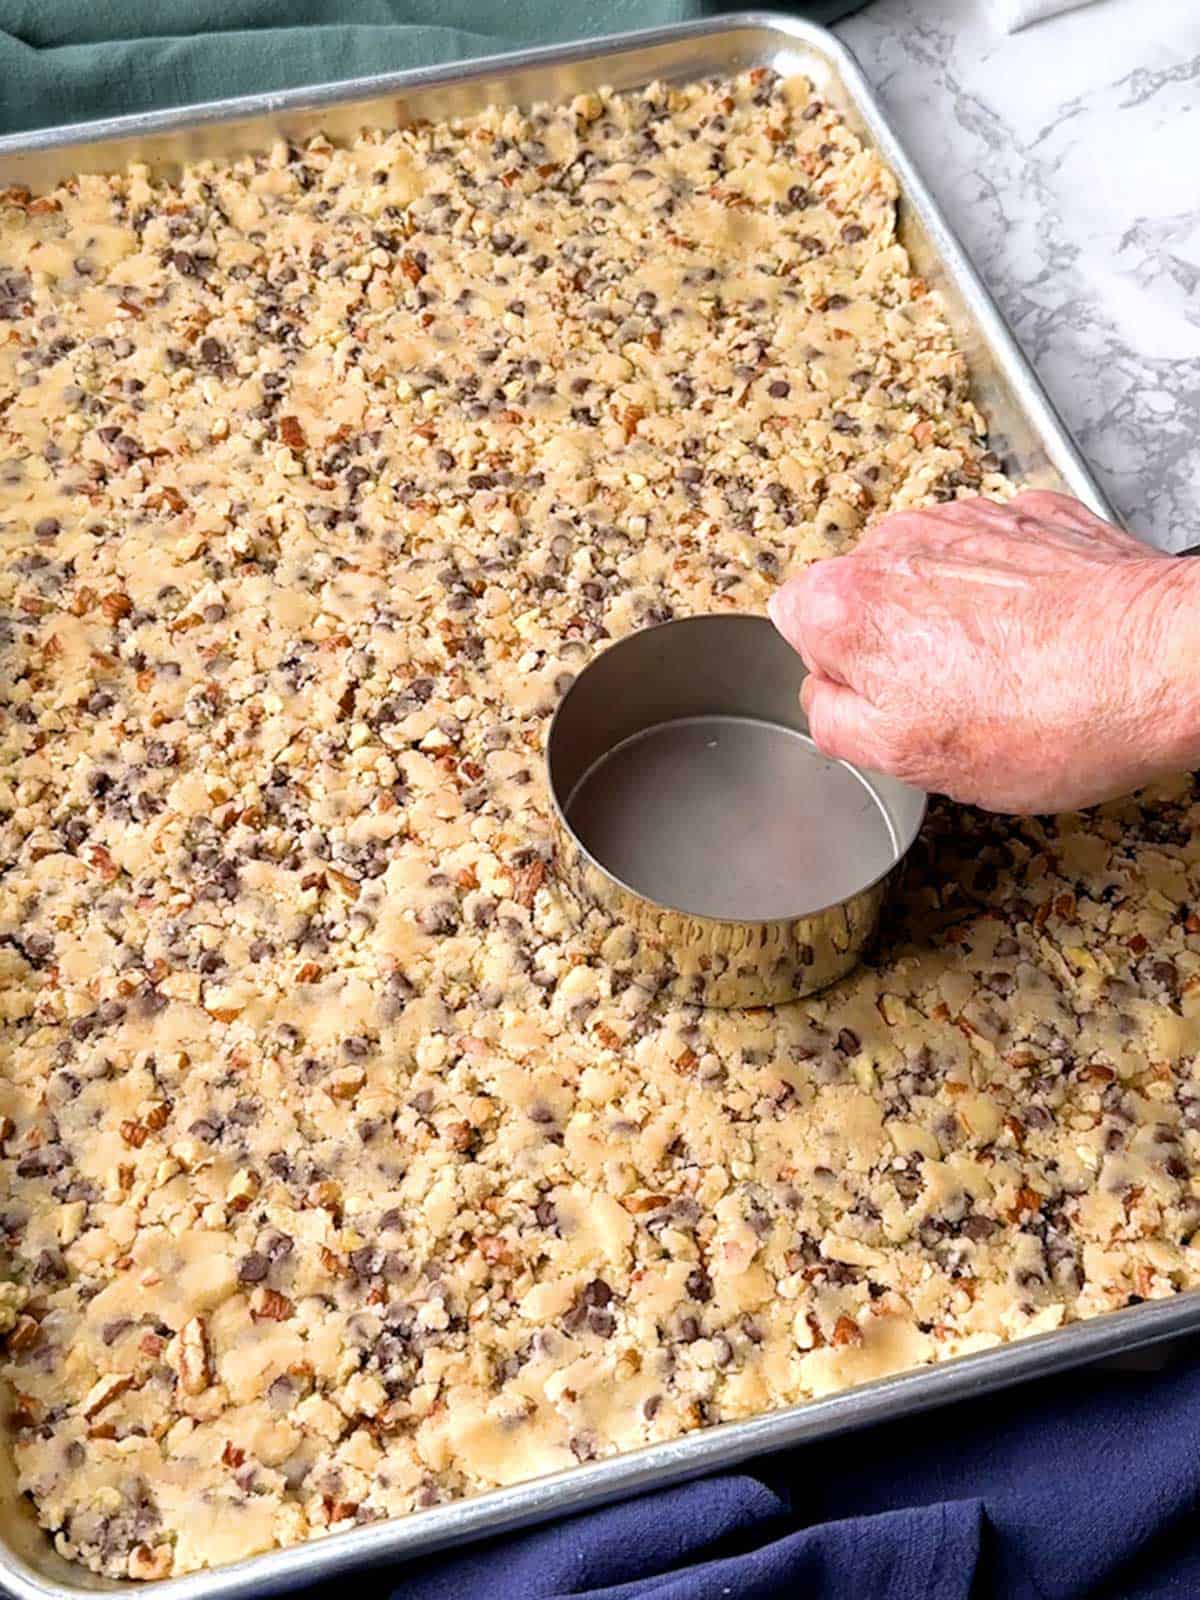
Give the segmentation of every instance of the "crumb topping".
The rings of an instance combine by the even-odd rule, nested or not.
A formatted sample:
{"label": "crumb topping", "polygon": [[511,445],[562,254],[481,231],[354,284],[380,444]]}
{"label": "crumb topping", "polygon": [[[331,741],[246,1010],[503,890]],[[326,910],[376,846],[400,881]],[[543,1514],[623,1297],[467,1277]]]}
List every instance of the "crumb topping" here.
{"label": "crumb topping", "polygon": [[1005,821],[935,806],[879,962],[817,1000],[759,1013],[675,1008],[606,969],[575,938],[555,892],[541,754],[546,720],[575,673],[607,640],[690,611],[755,610],[797,564],[851,547],[864,522],[898,507],[1011,488],[988,444],[945,313],[895,240],[895,180],[807,84],[756,71],[739,78],[409,127],[156,177],[142,168],[4,196],[0,253],[0,970],[0,1225],[7,1271],[0,1306],[21,1484],[62,1553],[112,1577],[178,1574],[762,1411],[1197,1284],[1199,855],[1190,782],[1082,817]]}

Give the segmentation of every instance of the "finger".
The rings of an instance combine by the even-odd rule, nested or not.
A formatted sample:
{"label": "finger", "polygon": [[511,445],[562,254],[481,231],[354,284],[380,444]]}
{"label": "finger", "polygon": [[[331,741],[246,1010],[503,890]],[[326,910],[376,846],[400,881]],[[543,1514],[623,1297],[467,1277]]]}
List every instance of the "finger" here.
{"label": "finger", "polygon": [[930,512],[922,510],[905,510],[886,515],[862,532],[853,553],[859,554],[898,549],[909,543],[920,541],[927,529]]}
{"label": "finger", "polygon": [[901,554],[916,548],[957,543],[967,534],[995,538],[1011,532],[1014,520],[1011,513],[998,503],[974,497],[917,509],[908,509],[885,516],[860,536],[855,553]]}
{"label": "finger", "polygon": [[1106,536],[1112,543],[1128,549],[1131,554],[1143,557],[1152,550],[1145,542],[1121,528],[1101,518],[1075,498],[1058,492],[1042,490],[1029,490],[1017,495],[1011,503],[1014,509],[1027,516],[1089,534]]}
{"label": "finger", "polygon": [[890,771],[892,758],[883,715],[876,707],[849,687],[818,675],[810,675],[801,688],[801,703],[807,719],[810,733],[819,750],[828,757],[877,771]]}
{"label": "finger", "polygon": [[1028,493],[1006,503],[975,497],[896,515],[881,522],[858,546],[880,556],[918,562],[932,555],[981,564],[1048,574],[1073,565],[1081,558],[1123,561],[1146,556],[1146,546],[1099,519],[1068,497],[1045,491]]}
{"label": "finger", "polygon": [[852,556],[814,562],[776,591],[768,604],[769,616],[785,639],[798,652],[809,670],[840,682],[852,682],[857,647],[861,636],[861,607],[854,598],[855,579]]}
{"label": "finger", "polygon": [[959,545],[965,537],[991,541],[1037,536],[1037,527],[1031,518],[1019,516],[1008,505],[980,497],[971,497],[895,514],[875,526],[880,537],[872,542],[880,546]]}
{"label": "finger", "polygon": [[1023,491],[1005,502],[982,496],[971,496],[957,499],[929,508],[928,515],[943,525],[958,525],[1015,532],[1034,538],[1045,535],[1045,525],[1076,531],[1115,533],[1119,532],[1087,510],[1080,502],[1069,496],[1052,491]]}
{"label": "finger", "polygon": [[1075,498],[1056,491],[1044,490],[1025,490],[1014,496],[1009,503],[1012,509],[1044,521],[1092,530],[1098,528],[1109,530],[1111,525],[1099,518]]}

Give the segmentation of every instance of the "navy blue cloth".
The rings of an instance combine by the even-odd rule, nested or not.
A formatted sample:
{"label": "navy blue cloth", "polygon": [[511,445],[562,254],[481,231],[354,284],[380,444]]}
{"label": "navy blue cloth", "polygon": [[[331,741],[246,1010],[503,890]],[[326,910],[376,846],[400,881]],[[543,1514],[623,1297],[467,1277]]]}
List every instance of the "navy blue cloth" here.
{"label": "navy blue cloth", "polygon": [[765,1600],[1121,1600],[1197,1600],[1200,1586],[1200,1346],[1178,1353],[1166,1371],[1147,1374],[1093,1369],[812,1445],[741,1469],[438,1557],[421,1558],[361,1583],[375,1600]]}

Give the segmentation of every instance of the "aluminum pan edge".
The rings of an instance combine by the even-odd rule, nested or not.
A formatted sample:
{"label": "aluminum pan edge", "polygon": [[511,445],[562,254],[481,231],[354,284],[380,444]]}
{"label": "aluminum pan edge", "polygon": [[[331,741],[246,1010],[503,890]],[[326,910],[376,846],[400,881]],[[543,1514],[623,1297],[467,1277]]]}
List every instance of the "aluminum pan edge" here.
{"label": "aluminum pan edge", "polygon": [[[232,1600],[281,1591],[344,1574],[352,1569],[427,1552],[587,1510],[643,1491],[676,1484],[757,1456],[950,1404],[1197,1331],[1200,1326],[1200,1297],[1193,1293],[1112,1313],[991,1349],[889,1377],[746,1421],[725,1424],[622,1455],[406,1516],[255,1556],[217,1569],[135,1586],[159,1600]],[[0,1585],[18,1600],[63,1600],[134,1585],[97,1582],[86,1587],[47,1581],[24,1562],[0,1554]]]}
{"label": "aluminum pan edge", "polygon": [[[0,182],[48,183],[72,169],[106,170],[142,155],[148,143],[168,160],[175,135],[186,157],[255,147],[281,132],[321,126],[342,135],[365,120],[408,120],[409,100],[436,94],[438,114],[457,115],[492,100],[552,98],[609,80],[624,89],[662,75],[675,81],[762,64],[810,72],[855,128],[876,146],[901,183],[900,233],[919,270],[942,292],[999,449],[1011,446],[1022,474],[1065,487],[1105,516],[1112,511],[941,212],[910,163],[851,53],[824,28],[786,16],[749,12],[696,23],[206,104],[0,138]],[[1190,1294],[1127,1310],[808,1402],[432,1509],[259,1555],[235,1564],[143,1586],[165,1600],[223,1600],[292,1588],[363,1565],[409,1556],[538,1522],[741,1462],[754,1455],[847,1431],[1200,1331],[1200,1295]],[[135,1587],[131,1583],[97,1577],[57,1556],[16,1489],[11,1463],[0,1461],[0,1588],[21,1600],[62,1600]]]}

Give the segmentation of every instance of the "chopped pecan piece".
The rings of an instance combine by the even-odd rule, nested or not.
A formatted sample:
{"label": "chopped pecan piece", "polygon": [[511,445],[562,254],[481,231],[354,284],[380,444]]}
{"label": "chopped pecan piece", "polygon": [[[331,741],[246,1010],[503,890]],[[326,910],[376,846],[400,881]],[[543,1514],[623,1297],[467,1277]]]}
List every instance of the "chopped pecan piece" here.
{"label": "chopped pecan piece", "polygon": [[204,1392],[212,1383],[211,1352],[206,1320],[198,1315],[188,1321],[179,1332],[177,1343],[177,1369],[182,1389],[188,1396],[196,1396]]}
{"label": "chopped pecan piece", "polygon": [[300,453],[306,448],[307,440],[304,430],[297,417],[289,415],[279,418],[279,434],[284,444],[293,452]]}
{"label": "chopped pecan piece", "polygon": [[99,1378],[85,1397],[81,1407],[81,1414],[85,1420],[92,1421],[103,1409],[133,1386],[134,1378],[129,1374],[110,1373]]}

